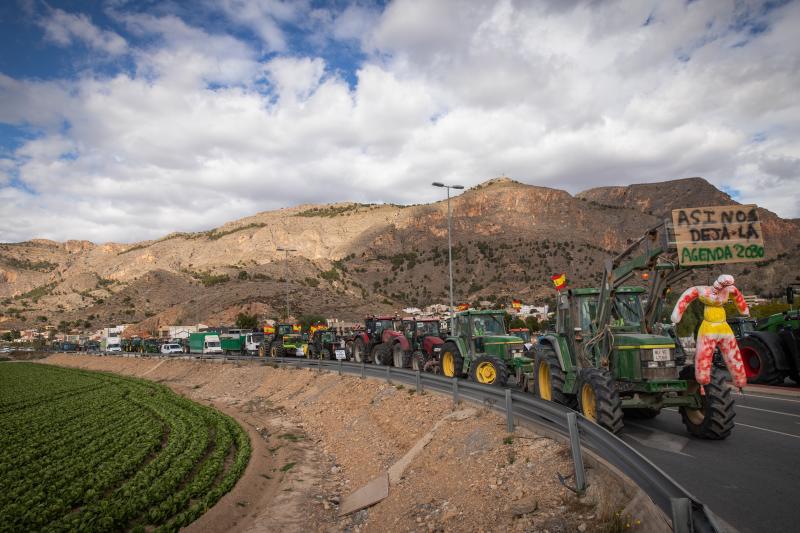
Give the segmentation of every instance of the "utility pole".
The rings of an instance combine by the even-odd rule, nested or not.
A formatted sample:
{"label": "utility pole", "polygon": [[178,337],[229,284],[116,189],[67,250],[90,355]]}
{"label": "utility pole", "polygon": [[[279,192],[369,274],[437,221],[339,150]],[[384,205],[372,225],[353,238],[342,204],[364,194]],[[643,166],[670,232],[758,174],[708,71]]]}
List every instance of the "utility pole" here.
{"label": "utility pole", "polygon": [[288,323],[289,317],[289,295],[288,272],[288,256],[290,252],[295,252],[298,250],[284,247],[278,247],[276,251],[281,251],[285,252],[285,276],[284,274],[285,281],[286,303],[286,320]]}
{"label": "utility pole", "polygon": [[449,273],[449,292],[450,314],[450,330],[452,335],[454,329],[454,310],[453,287],[452,251],[451,224],[450,190],[451,189],[464,189],[464,185],[446,185],[439,182],[435,182],[431,184],[436,187],[447,188],[448,227],[448,251]]}

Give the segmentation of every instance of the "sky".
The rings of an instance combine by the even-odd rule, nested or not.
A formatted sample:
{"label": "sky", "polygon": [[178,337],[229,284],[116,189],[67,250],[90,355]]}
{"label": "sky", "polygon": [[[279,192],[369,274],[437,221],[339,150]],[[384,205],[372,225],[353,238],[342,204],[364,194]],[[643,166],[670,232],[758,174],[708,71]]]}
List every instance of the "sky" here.
{"label": "sky", "polygon": [[244,0],[149,1],[145,0],[6,0],[0,3],[0,242],[14,242],[35,238],[128,242],[158,238],[172,231],[203,231],[257,212],[302,204],[346,201],[409,204],[441,200],[444,190],[430,186],[433,181],[472,186],[502,174],[520,182],[577,192],[602,185],[623,185],[702,176],[741,203],[755,203],[788,218],[800,218],[800,1],[653,0],[584,2],[575,0],[523,1],[406,0],[383,2]]}

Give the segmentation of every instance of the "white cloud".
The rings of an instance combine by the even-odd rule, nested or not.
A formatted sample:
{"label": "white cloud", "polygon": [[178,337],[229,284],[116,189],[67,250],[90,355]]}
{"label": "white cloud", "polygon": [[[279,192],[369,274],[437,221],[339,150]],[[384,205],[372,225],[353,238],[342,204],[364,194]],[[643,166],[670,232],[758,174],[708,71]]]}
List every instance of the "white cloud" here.
{"label": "white cloud", "polygon": [[104,52],[111,55],[117,55],[124,54],[127,50],[127,43],[124,38],[112,31],[100,29],[92,23],[88,16],[81,14],[71,14],[56,8],[50,10],[47,16],[39,19],[38,23],[45,30],[45,38],[52,42],[62,46],[69,46],[76,42],[81,42],[90,48]]}
{"label": "white cloud", "polygon": [[[0,74],[0,121],[37,128],[42,134],[17,149],[12,166],[3,161],[0,193],[7,208],[0,217],[0,241],[39,237],[129,241],[157,237],[171,231],[206,229],[258,211],[308,202],[355,201],[419,202],[440,199],[430,181],[449,180],[471,185],[501,174],[532,183],[578,191],[602,185],[704,176],[714,183],[740,191],[740,202],[756,202],[786,217],[800,217],[796,191],[800,182],[799,43],[795,37],[800,11],[797,3],[743,20],[741,4],[699,0],[687,5],[675,2],[529,3],[393,2],[379,15],[374,8],[356,3],[340,11],[313,9],[307,3],[228,1],[221,5],[227,17],[259,34],[259,42],[200,28],[177,16],[115,11],[115,20],[146,44],[127,49],[135,64],[134,74],[83,77],[75,81],[18,80]],[[290,49],[282,24],[321,30],[320,47],[358,38],[367,56],[350,87],[338,68],[312,53]],[[12,170],[28,190],[7,186]],[[753,31],[742,20],[767,24],[767,31]],[[285,51],[264,57],[262,48]]]}

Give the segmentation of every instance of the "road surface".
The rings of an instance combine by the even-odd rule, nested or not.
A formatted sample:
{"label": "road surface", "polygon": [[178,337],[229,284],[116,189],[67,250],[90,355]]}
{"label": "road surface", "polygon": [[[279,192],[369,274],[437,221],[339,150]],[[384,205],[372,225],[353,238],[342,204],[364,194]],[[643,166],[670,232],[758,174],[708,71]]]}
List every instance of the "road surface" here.
{"label": "road surface", "polygon": [[626,418],[622,438],[661,468],[724,520],[743,533],[780,532],[800,532],[800,395],[778,395],[760,388],[756,391],[745,390],[744,396],[734,393],[736,401],[736,426],[729,438],[723,441],[706,441],[690,437],[684,427],[677,409],[663,410],[659,416],[650,420],[635,420]]}

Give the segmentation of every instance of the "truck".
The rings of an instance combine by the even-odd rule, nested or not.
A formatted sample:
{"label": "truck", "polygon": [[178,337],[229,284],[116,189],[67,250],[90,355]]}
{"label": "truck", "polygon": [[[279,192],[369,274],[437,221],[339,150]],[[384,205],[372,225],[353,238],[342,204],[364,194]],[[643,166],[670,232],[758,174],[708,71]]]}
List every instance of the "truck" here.
{"label": "truck", "polygon": [[101,341],[101,351],[108,353],[111,352],[122,352],[121,342],[119,336],[106,336]]}
{"label": "truck", "polygon": [[189,333],[189,352],[197,354],[222,354],[223,351],[219,334],[216,332],[201,332],[197,333]]}
{"label": "truck", "polygon": [[241,355],[258,355],[259,349],[265,338],[264,334],[259,332],[245,331],[237,331],[220,335],[221,347],[225,354],[237,353]]}

